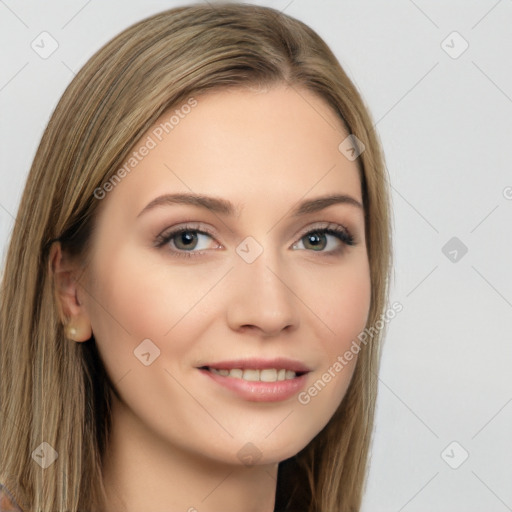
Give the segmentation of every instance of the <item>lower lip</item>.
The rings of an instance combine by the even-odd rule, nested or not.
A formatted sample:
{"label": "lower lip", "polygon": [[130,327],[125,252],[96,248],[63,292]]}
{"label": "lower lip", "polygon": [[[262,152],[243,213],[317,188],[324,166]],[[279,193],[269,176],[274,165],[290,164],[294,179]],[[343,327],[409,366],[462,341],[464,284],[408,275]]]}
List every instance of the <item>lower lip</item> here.
{"label": "lower lip", "polygon": [[285,400],[293,396],[301,390],[305,385],[307,373],[291,379],[273,382],[247,381],[239,378],[227,377],[222,376],[200,368],[200,372],[206,375],[219,384],[234,392],[243,399],[258,402],[273,402]]}

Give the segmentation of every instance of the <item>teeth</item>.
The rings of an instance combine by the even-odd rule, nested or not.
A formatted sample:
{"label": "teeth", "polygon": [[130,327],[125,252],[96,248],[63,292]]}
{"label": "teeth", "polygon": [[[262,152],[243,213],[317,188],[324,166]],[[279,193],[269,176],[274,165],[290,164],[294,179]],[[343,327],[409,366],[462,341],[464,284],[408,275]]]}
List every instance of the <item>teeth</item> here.
{"label": "teeth", "polygon": [[249,381],[274,382],[279,381],[289,380],[296,377],[296,372],[284,369],[276,369],[272,368],[259,370],[253,369],[233,369],[229,370],[225,369],[220,369],[208,368],[213,373],[226,377],[237,378]]}
{"label": "teeth", "polygon": [[260,372],[259,379],[263,382],[276,382],[277,380],[277,370],[275,369],[262,369],[264,370],[260,370]]}
{"label": "teeth", "polygon": [[243,380],[252,381],[259,381],[260,379],[260,372],[259,370],[245,369],[243,372]]}

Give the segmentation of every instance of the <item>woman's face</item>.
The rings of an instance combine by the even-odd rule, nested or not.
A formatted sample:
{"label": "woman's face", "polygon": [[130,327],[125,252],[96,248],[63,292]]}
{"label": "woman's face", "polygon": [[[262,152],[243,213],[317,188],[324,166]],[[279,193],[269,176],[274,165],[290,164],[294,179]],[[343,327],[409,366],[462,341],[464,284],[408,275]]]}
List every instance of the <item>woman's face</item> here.
{"label": "woman's face", "polygon": [[[114,402],[114,414],[142,440],[157,439],[162,449],[178,450],[232,464],[279,462],[297,453],[326,425],[346,393],[357,357],[349,361],[342,357],[365,326],[369,311],[371,287],[365,237],[361,188],[356,162],[348,159],[338,146],[348,135],[326,103],[308,91],[278,86],[266,91],[248,89],[213,92],[190,99],[187,107],[170,109],[135,145],[131,160],[104,194],[93,238],[91,262],[85,273],[79,297],[88,317],[104,365],[123,402]],[[350,197],[348,201],[320,199],[336,195]]]}

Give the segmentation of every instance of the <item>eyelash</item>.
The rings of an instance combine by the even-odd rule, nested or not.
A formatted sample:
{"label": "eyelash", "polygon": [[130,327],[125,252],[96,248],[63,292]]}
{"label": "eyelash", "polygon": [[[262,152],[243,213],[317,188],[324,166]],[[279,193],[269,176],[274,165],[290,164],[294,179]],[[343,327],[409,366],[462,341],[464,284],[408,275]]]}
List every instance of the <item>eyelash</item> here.
{"label": "eyelash", "polygon": [[[298,242],[307,236],[312,234],[333,235],[344,244],[348,246],[352,246],[356,245],[355,239],[345,227],[334,224],[327,225],[329,226],[311,229],[298,238]],[[193,225],[186,225],[177,229],[165,234],[161,234],[156,237],[154,247],[161,249],[177,236],[187,232],[192,232],[209,236],[213,238],[215,235],[207,230],[203,230]],[[188,258],[201,256],[204,251],[189,251],[170,249],[174,256]],[[340,252],[340,248],[329,251],[309,251],[312,252],[318,252],[324,255],[335,255]]]}

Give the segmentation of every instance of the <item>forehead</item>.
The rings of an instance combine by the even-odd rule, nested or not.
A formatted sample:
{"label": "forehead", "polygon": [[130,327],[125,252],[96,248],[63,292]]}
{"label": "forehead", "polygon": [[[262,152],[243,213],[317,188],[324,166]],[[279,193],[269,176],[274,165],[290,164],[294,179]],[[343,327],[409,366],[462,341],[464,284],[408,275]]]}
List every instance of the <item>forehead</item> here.
{"label": "forehead", "polygon": [[135,145],[125,164],[125,176],[108,197],[109,202],[117,196],[140,210],[157,195],[174,192],[191,192],[224,197],[238,205],[251,203],[275,207],[284,201],[296,202],[304,196],[338,192],[350,194],[361,202],[359,172],[356,162],[348,160],[338,147],[348,135],[340,119],[324,100],[310,91],[281,85],[266,89],[233,89],[214,91],[196,96],[164,113]]}

